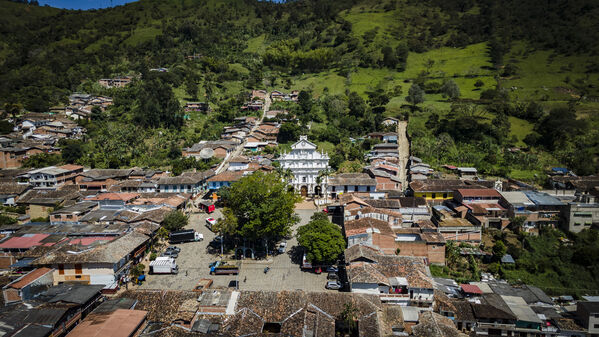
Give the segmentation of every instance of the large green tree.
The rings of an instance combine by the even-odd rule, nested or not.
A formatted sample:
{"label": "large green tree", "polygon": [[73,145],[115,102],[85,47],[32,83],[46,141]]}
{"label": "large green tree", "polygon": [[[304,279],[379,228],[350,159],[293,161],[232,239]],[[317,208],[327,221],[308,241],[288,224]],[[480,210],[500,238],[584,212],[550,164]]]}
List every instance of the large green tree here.
{"label": "large green tree", "polygon": [[158,77],[145,80],[141,84],[137,93],[137,99],[135,102],[134,114],[136,123],[144,127],[155,127],[178,128],[183,125],[183,112],[178,100],[175,96],[171,87]]}
{"label": "large green tree", "polygon": [[170,231],[176,231],[181,229],[188,224],[188,220],[187,216],[180,211],[176,210],[168,213],[161,223],[163,227]]}
{"label": "large green tree", "polygon": [[[265,173],[258,171],[251,175],[242,178],[231,186],[227,194],[223,198],[226,206],[224,212],[229,215],[222,221],[237,222],[235,233],[247,239],[254,240],[264,239],[268,241],[282,237],[290,234],[291,226],[300,221],[293,208],[298,198],[293,192],[288,191],[286,185],[276,173]],[[222,227],[231,228],[231,223],[222,223]]]}
{"label": "large green tree", "polygon": [[407,101],[413,104],[413,109],[415,109],[417,105],[423,102],[424,102],[424,90],[420,88],[421,87],[417,84],[413,84],[410,88],[408,92],[408,96],[406,98]]}
{"label": "large green tree", "polygon": [[300,245],[306,249],[306,256],[308,260],[314,263],[333,263],[345,249],[345,241],[340,229],[338,226],[330,222],[325,214],[321,212],[316,212],[311,218],[311,222],[297,229],[297,238]]}

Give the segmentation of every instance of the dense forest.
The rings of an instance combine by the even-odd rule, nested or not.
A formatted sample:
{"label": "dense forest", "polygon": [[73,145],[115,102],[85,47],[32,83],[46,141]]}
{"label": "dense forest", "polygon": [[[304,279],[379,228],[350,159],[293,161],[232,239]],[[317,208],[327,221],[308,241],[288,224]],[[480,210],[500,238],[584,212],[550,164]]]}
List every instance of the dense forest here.
{"label": "dense forest", "polygon": [[[180,149],[202,139],[216,139],[224,126],[243,113],[239,109],[249,89],[303,90],[302,104],[286,107],[299,117],[300,123],[285,126],[281,148],[310,125],[310,137],[331,154],[333,168],[351,170],[371,144],[347,141],[381,129],[380,121],[387,116],[408,118],[414,153],[435,166],[445,164],[476,165],[483,173],[537,181],[548,166],[566,165],[580,174],[593,174],[599,170],[599,64],[596,60],[599,49],[599,3],[591,0],[569,1],[415,0],[361,1],[313,0],[289,1],[283,4],[253,0],[187,0],[173,1],[143,0],[114,8],[86,11],[73,11],[3,0],[0,4],[0,104],[8,106],[18,104],[28,111],[46,111],[52,106],[66,104],[68,95],[75,91],[114,96],[115,105],[86,124],[88,138],[78,144],[65,142],[62,160],[98,167],[143,166],[191,168],[195,163],[181,163]],[[210,102],[214,114],[194,114],[185,119],[178,103],[200,99]],[[130,74],[140,78],[124,89],[104,89],[97,84],[97,79]],[[150,73],[149,68],[168,67],[169,73]]]}

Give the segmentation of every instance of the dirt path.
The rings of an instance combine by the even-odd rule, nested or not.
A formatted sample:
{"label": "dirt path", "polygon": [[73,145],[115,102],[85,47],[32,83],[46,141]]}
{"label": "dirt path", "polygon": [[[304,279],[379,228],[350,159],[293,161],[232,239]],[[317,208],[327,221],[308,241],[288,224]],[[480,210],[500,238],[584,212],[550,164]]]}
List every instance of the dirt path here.
{"label": "dirt path", "polygon": [[408,171],[407,173],[410,153],[409,142],[407,136],[407,121],[400,121],[397,126],[398,142],[399,162],[399,166],[400,170],[398,175],[401,182],[401,186],[402,192],[406,190],[408,186],[407,181]]}

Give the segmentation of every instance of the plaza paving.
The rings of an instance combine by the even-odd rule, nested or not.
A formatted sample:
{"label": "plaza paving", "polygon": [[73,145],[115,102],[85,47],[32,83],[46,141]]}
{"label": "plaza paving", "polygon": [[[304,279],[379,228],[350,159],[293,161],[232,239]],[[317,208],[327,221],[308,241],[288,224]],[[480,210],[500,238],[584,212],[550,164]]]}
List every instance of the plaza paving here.
{"label": "plaza paving", "polygon": [[[238,280],[240,290],[282,290],[329,291],[324,288],[326,281],[326,273],[318,275],[311,272],[305,272],[300,269],[301,253],[297,246],[297,241],[294,236],[287,240],[287,253],[271,256],[267,259],[259,260],[246,259],[242,260],[226,259],[229,261],[240,265],[240,274],[236,276],[222,275],[209,275],[209,263],[220,259],[218,247],[209,250],[209,244],[216,235],[205,226],[205,219],[210,216],[217,218],[221,215],[218,209],[213,215],[199,214],[192,214],[187,228],[191,228],[204,235],[204,240],[200,242],[193,242],[176,245],[182,250],[176,260],[179,267],[179,275],[147,275],[146,282],[139,288],[147,289],[191,290],[200,278],[209,278],[214,281],[213,287],[227,287],[232,280]],[[292,228],[293,236],[298,227],[307,223],[313,213],[317,210],[307,202],[299,204],[296,211],[300,218],[300,223]],[[264,267],[270,267],[268,273],[264,273]]]}

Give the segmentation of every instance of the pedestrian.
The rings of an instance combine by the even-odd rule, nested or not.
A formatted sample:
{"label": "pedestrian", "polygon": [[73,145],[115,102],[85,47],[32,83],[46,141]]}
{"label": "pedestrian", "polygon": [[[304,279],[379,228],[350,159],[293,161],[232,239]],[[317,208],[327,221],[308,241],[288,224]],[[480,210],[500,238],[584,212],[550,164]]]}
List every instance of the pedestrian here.
{"label": "pedestrian", "polygon": [[188,270],[186,270],[186,278],[188,275]]}
{"label": "pedestrian", "polygon": [[244,281],[243,282],[245,283],[247,279],[247,275],[245,278],[244,276]]}

